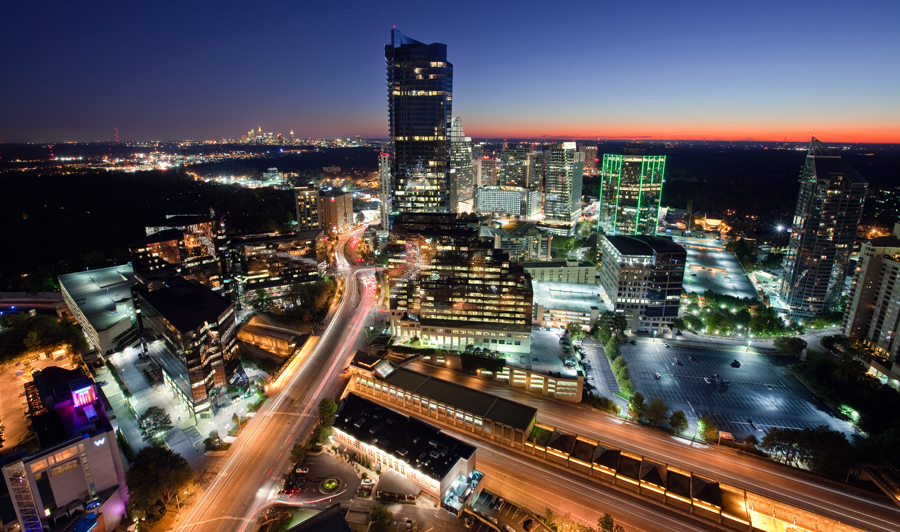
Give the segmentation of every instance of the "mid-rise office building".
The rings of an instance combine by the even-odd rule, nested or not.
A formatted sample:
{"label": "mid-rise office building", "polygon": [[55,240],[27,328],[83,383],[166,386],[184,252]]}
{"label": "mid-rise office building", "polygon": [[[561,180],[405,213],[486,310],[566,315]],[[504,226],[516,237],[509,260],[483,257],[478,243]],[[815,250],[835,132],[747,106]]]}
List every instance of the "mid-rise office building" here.
{"label": "mid-rise office building", "polygon": [[306,187],[294,187],[295,198],[297,229],[302,232],[316,230],[322,228],[319,210],[319,192],[318,188],[311,186]]}
{"label": "mid-rise office building", "polygon": [[134,291],[134,299],[144,350],[161,369],[165,380],[189,415],[205,418],[211,417],[213,400],[240,368],[240,362],[235,355],[236,345],[235,310],[230,301],[196,281],[189,281],[181,277],[167,279],[161,287],[154,289],[147,285],[137,285]]}
{"label": "mid-rise office building", "polygon": [[651,334],[665,334],[671,330],[671,323],[678,315],[687,253],[685,249],[668,238],[645,235],[624,236],[603,235],[602,240],[602,259],[600,271],[600,283],[615,311],[625,314],[631,332]]}
{"label": "mid-rise office building", "polygon": [[58,367],[49,367],[33,374],[33,381],[25,384],[25,398],[35,437],[24,442],[4,457],[2,469],[4,479],[20,530],[26,532],[41,532],[52,529],[113,531],[124,517],[128,495],[123,467],[112,420],[112,409],[99,387],[79,369],[68,370]]}
{"label": "mid-rise office building", "polygon": [[472,152],[472,141],[470,137],[465,137],[460,118],[456,117],[453,121],[450,136],[450,212],[471,212],[474,208],[474,174]]}
{"label": "mid-rise office building", "polygon": [[585,173],[592,174],[596,172],[598,168],[598,147],[595,145],[580,145],[579,151],[583,152],[585,162],[584,167]]}
{"label": "mid-rise office building", "polygon": [[[416,252],[412,261],[408,250],[405,268],[391,270],[391,294],[390,301],[392,334],[402,342],[417,338],[425,344],[449,349],[462,350],[468,345],[515,353],[529,353],[532,311],[532,292],[530,279],[519,263],[511,263],[507,253],[480,241],[476,234],[468,239],[449,237],[431,241],[426,252]],[[412,250],[408,242],[405,249]]]}
{"label": "mid-rise office building", "polygon": [[461,481],[465,483],[475,471],[475,447],[449,436],[436,427],[410,416],[401,414],[354,393],[349,393],[341,402],[336,412],[333,427],[334,440],[368,460],[372,464],[379,464],[382,471],[391,470],[405,477],[421,489],[421,493],[437,504],[444,501],[452,485]]}
{"label": "mid-rise office building", "polygon": [[664,176],[666,159],[664,155],[646,155],[643,149],[626,147],[624,155],[612,154],[604,154],[601,168],[600,207],[598,225],[607,235],[655,235],[657,231],[662,187]]}
{"label": "mid-rise office building", "polygon": [[838,155],[831,152],[818,139],[812,138],[805,162],[800,175],[800,190],[791,229],[791,234],[784,260],[780,296],[784,304],[796,315],[807,316],[825,313],[834,307],[842,291],[852,249],[861,217],[868,183]]}
{"label": "mid-rise office building", "polygon": [[500,158],[499,185],[506,187],[542,188],[541,162],[539,157],[543,154],[538,152],[530,145],[506,146],[501,150]]}
{"label": "mid-rise office building", "polygon": [[539,216],[542,210],[542,196],[541,190],[515,187],[501,187],[479,186],[476,193],[476,212],[483,214],[491,214],[517,216],[527,219],[532,219]]}
{"label": "mid-rise office building", "polygon": [[275,303],[283,306],[291,303],[292,287],[298,284],[316,282],[319,278],[319,264],[325,260],[324,243],[324,234],[322,230],[270,235],[247,235],[232,238],[230,258],[233,262],[232,270],[234,274],[237,298],[245,304],[251,304],[261,296],[260,290]]}
{"label": "mid-rise office building", "polygon": [[581,201],[583,177],[584,153],[577,151],[575,142],[566,142],[555,146],[547,152],[544,188],[544,223],[551,233],[563,236],[572,236],[581,214]]}
{"label": "mid-rise office building", "polygon": [[322,227],[328,235],[333,235],[342,234],[348,232],[353,229],[355,222],[353,212],[352,193],[344,192],[339,189],[333,189],[328,191],[321,191],[319,197],[319,214]]}
{"label": "mid-rise office building", "polygon": [[545,232],[538,230],[536,222],[516,222],[501,226],[481,226],[480,231],[481,239],[487,239],[492,242],[495,249],[502,249],[508,252],[511,261],[551,261],[551,244],[553,236]]}
{"label": "mid-rise office building", "polygon": [[390,229],[391,200],[391,184],[390,173],[391,169],[390,160],[390,156],[387,152],[379,154],[379,171],[378,169],[379,183],[380,217],[380,225],[382,230],[387,231]]}
{"label": "mid-rise office building", "polygon": [[391,43],[385,46],[388,98],[389,127],[392,149],[393,209],[399,212],[447,212],[451,210],[449,177],[450,163],[450,142],[453,66],[447,60],[447,47],[443,43],[425,44],[405,36],[394,28],[391,33]]}
{"label": "mid-rise office building", "polygon": [[582,262],[565,259],[538,261],[529,261],[524,263],[524,269],[531,277],[533,281],[543,281],[560,283],[593,285],[597,284],[597,268],[589,262]]}
{"label": "mid-rise office building", "polygon": [[476,186],[496,186],[499,184],[500,166],[500,162],[498,159],[482,157],[474,160],[473,165],[475,173],[475,182]]}
{"label": "mid-rise office building", "polygon": [[82,328],[90,344],[102,358],[136,343],[138,339],[137,329],[133,325],[135,315],[132,303],[132,286],[136,282],[131,263],[124,265],[60,275],[59,282],[64,301]]}
{"label": "mid-rise office building", "polygon": [[843,333],[850,338],[862,340],[893,363],[900,363],[900,342],[897,338],[900,327],[900,268],[900,224],[895,224],[893,235],[878,238],[862,243],[859,255],[859,261],[853,284],[853,290],[843,318]]}

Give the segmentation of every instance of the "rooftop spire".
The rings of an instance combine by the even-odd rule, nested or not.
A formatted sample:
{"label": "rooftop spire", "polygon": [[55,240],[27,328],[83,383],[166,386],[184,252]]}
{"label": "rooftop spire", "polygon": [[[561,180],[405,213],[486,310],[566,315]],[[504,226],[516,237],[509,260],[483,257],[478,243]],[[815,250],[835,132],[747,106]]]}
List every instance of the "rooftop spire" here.
{"label": "rooftop spire", "polygon": [[818,157],[823,156],[836,156],[827,147],[814,136],[812,136],[808,152],[808,156]]}

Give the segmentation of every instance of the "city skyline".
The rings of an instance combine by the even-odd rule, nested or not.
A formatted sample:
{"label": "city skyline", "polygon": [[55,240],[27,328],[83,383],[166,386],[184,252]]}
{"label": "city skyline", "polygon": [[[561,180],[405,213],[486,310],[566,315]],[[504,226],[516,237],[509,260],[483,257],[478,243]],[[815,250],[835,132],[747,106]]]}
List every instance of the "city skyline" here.
{"label": "city skyline", "polygon": [[900,142],[900,106],[894,93],[900,74],[888,67],[900,46],[889,24],[900,14],[897,4],[876,1],[860,5],[822,4],[813,12],[799,5],[673,6],[651,1],[640,7],[575,3],[558,17],[543,16],[540,4],[450,6],[440,8],[408,2],[344,2],[334,6],[219,6],[214,12],[199,6],[98,4],[89,10],[76,6],[15,5],[5,8],[0,66],[11,81],[0,90],[6,105],[0,112],[2,143],[113,140],[117,127],[121,141],[235,138],[252,127],[305,137],[343,137],[386,138],[384,76],[378,52],[394,27],[423,42],[447,44],[449,61],[456,66],[453,111],[465,121],[468,135],[477,138],[617,138],[802,141],[813,135],[831,142]]}

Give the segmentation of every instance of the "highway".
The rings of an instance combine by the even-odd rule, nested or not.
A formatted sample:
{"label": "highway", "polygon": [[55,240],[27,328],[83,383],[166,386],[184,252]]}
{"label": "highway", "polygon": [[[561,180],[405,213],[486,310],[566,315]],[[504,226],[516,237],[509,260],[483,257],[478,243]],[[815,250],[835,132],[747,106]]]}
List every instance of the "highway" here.
{"label": "highway", "polygon": [[[740,456],[731,452],[720,452],[702,443],[694,443],[658,430],[653,430],[594,412],[589,409],[569,404],[490,381],[465,375],[419,362],[405,366],[410,369],[538,408],[538,422],[603,442],[695,473],[740,488],[870,531],[896,531],[900,526],[900,508],[893,505],[884,496],[863,494],[839,484],[762,460]],[[478,443],[480,465],[484,443]]]}
{"label": "highway", "polygon": [[326,327],[315,346],[305,356],[297,356],[268,390],[270,398],[246,427],[222,463],[214,480],[190,506],[182,510],[172,530],[203,532],[245,530],[259,508],[274,499],[280,488],[281,475],[286,469],[294,443],[308,434],[318,419],[318,403],[326,396],[335,397],[345,384],[341,369],[347,365],[355,352],[357,340],[375,302],[375,282],[373,269],[349,271],[347,261],[342,256],[344,238],[337,248],[339,272],[345,274],[344,294],[329,312]]}

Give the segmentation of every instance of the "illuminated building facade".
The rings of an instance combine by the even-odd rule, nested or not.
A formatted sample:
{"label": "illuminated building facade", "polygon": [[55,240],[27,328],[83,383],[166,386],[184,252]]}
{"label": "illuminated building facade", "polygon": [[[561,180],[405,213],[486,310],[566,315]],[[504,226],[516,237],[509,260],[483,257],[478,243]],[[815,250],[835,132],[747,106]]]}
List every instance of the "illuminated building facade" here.
{"label": "illuminated building facade", "polygon": [[527,188],[479,186],[476,193],[476,212],[514,216],[520,216],[526,219],[531,219],[539,216],[542,210],[542,204],[543,196],[540,190]]}
{"label": "illuminated building facade", "polygon": [[619,236],[603,235],[602,240],[602,259],[600,271],[600,282],[616,312],[624,313],[631,331],[636,333],[663,334],[670,330],[672,322],[678,315],[687,253],[685,249],[668,238],[647,235]]}
{"label": "illuminated building facade", "polygon": [[326,234],[333,235],[342,234],[348,232],[353,229],[355,223],[353,212],[352,193],[348,193],[343,192],[339,189],[334,189],[329,191],[321,191],[319,194],[319,214],[323,229],[325,230]]}
{"label": "illuminated building facade", "polygon": [[576,144],[572,142],[566,142],[555,146],[548,151],[546,157],[546,166],[544,186],[544,223],[551,233],[563,236],[572,236],[581,214],[581,202],[584,164],[584,153],[576,151]]}
{"label": "illuminated building facade", "polygon": [[531,146],[516,146],[514,147],[505,147],[501,150],[500,157],[499,184],[505,187],[541,188],[542,184],[540,169],[539,153]]}
{"label": "illuminated building facade", "polygon": [[600,205],[598,227],[609,235],[656,235],[660,208],[660,200],[665,168],[665,155],[645,155],[643,149],[633,148],[626,148],[624,155],[604,154],[601,168]]}
{"label": "illuminated building facade", "polygon": [[232,270],[235,280],[238,299],[245,304],[251,304],[260,297],[259,289],[275,303],[283,306],[297,303],[291,300],[293,285],[314,282],[319,279],[319,263],[325,260],[324,245],[324,234],[322,230],[314,230],[294,233],[269,235],[249,235],[232,238],[230,258],[233,262]]}
{"label": "illuminated building facade", "polygon": [[868,183],[839,156],[832,153],[819,140],[812,138],[806,159],[800,175],[800,190],[791,229],[790,238],[784,260],[780,294],[782,300],[792,313],[802,316],[826,313],[834,307],[842,291],[852,249],[861,217]]}
{"label": "illuminated building facade", "polygon": [[583,152],[585,161],[584,168],[586,173],[593,174],[597,171],[599,162],[598,157],[598,147],[595,145],[580,145],[579,151]]}
{"label": "illuminated building facade", "polygon": [[[211,416],[212,400],[217,390],[222,390],[241,365],[235,354],[237,348],[234,305],[219,294],[195,281],[189,281],[181,277],[174,277],[165,281],[162,287],[154,289],[147,285],[138,285],[134,291],[134,300],[144,349],[162,370],[165,380],[190,414],[205,418]],[[149,345],[157,340],[163,343],[164,349],[149,349]]]}
{"label": "illuminated building facade", "polygon": [[443,432],[435,426],[387,408],[351,392],[341,402],[336,412],[333,427],[333,439],[353,452],[365,457],[378,471],[390,470],[399,473],[417,485],[424,495],[436,503],[443,500],[453,483],[461,477],[466,480],[475,470],[475,454],[476,448]]}
{"label": "illuminated building facade", "polygon": [[109,416],[113,413],[99,387],[79,369],[69,370],[57,367],[49,367],[33,374],[33,381],[25,384],[25,393],[31,421],[36,438],[25,442],[4,457],[2,473],[21,532],[37,532],[67,526],[69,530],[94,530],[109,532],[117,528],[124,516],[128,497],[123,466],[116,438],[115,428]]}
{"label": "illuminated building facade", "polygon": [[525,270],[531,277],[533,281],[548,281],[571,284],[585,284],[592,285],[596,284],[597,270],[593,264],[586,262],[573,261],[565,259],[536,262],[525,262],[523,266]]}
{"label": "illuminated building facade", "polygon": [[896,224],[892,236],[876,238],[862,244],[859,254],[859,261],[853,285],[853,290],[843,318],[843,334],[848,337],[863,340],[893,363],[900,363],[900,318],[900,255],[900,224]]}
{"label": "illuminated building facade", "polygon": [[456,117],[453,121],[450,136],[450,212],[471,212],[474,208],[474,174],[472,152],[472,141],[470,137],[465,137],[460,118]]}
{"label": "illuminated building facade", "polygon": [[537,222],[517,222],[497,227],[482,226],[480,230],[481,238],[486,239],[493,242],[493,248],[507,250],[511,261],[549,261],[551,257],[551,244],[553,236],[545,232],[537,230]]}
{"label": "illuminated building facade", "polygon": [[529,353],[532,312],[532,292],[530,279],[519,263],[510,263],[508,253],[481,241],[477,237],[469,239],[447,239],[443,242],[433,239],[418,247],[423,251],[413,265],[408,265],[404,273],[392,274],[390,306],[392,335],[404,342],[417,337],[422,343],[448,349],[461,350],[467,345],[514,353]]}
{"label": "illuminated building facade", "polygon": [[380,214],[381,228],[386,231],[390,229],[390,221],[389,217],[391,212],[391,182],[390,173],[391,169],[390,160],[390,155],[387,153],[381,153],[378,160],[379,164],[379,171],[378,169],[380,194],[379,193],[380,205]]}
{"label": "illuminated building facade", "polygon": [[[214,290],[222,290],[226,293],[230,292],[230,279],[226,276],[225,256],[227,248],[227,241],[224,223],[216,217],[211,209],[209,213],[169,215],[160,225],[145,227],[147,239],[138,243],[142,244],[162,239],[168,242],[173,230],[183,233],[179,245],[180,264],[173,265],[176,273],[188,279],[195,280]],[[158,233],[165,233],[161,237]],[[143,272],[135,271],[139,275]]]}
{"label": "illuminated building facade", "polygon": [[295,196],[297,229],[302,232],[316,230],[322,228],[319,210],[319,192],[317,188],[313,187],[295,187],[294,192]]}
{"label": "illuminated building facade", "polygon": [[473,165],[475,173],[475,182],[476,186],[496,186],[499,184],[500,164],[499,159],[481,157],[474,160]]}
{"label": "illuminated building facade", "polygon": [[399,212],[447,212],[455,209],[450,204],[450,142],[453,66],[447,61],[446,44],[426,44],[410,39],[394,28],[391,33],[391,43],[385,46],[387,77],[389,127],[392,149],[393,209]]}

